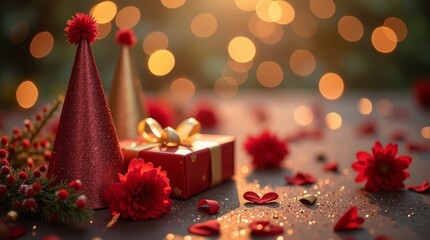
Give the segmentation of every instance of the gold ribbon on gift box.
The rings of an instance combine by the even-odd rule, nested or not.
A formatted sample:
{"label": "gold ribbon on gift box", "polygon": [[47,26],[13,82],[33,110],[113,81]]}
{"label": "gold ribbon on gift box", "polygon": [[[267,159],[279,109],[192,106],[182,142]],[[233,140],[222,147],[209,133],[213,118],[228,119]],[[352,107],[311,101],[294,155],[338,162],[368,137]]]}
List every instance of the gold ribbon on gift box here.
{"label": "gold ribbon on gift box", "polygon": [[207,148],[210,150],[211,159],[211,175],[212,173],[211,185],[214,186],[222,181],[222,169],[221,148],[219,143],[215,141],[209,141],[202,139],[196,139],[200,132],[201,128],[201,124],[194,118],[188,118],[181,122],[176,129],[169,127],[163,129],[159,123],[153,118],[146,118],[139,122],[138,127],[138,133],[147,141],[142,145],[136,146],[131,146],[131,148],[126,148],[125,151],[130,151],[137,152],[159,146],[162,146],[170,148],[179,147],[177,146],[195,147],[200,149]]}

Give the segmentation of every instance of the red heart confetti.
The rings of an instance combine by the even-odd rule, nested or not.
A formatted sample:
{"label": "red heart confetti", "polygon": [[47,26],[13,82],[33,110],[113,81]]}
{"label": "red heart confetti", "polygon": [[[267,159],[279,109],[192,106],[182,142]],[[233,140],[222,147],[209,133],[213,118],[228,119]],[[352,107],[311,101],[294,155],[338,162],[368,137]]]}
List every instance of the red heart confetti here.
{"label": "red heart confetti", "polygon": [[425,181],[424,181],[420,184],[422,185],[412,185],[407,187],[407,189],[418,193],[428,193],[430,188],[430,186],[429,182]]}
{"label": "red heart confetti", "polygon": [[188,231],[193,234],[204,236],[208,236],[219,235],[220,233],[220,225],[218,221],[216,220],[208,220],[208,221],[191,225],[190,227],[189,225]]}
{"label": "red heart confetti", "polygon": [[[220,204],[217,201],[213,200],[205,199],[201,199],[197,204],[198,207],[201,208],[205,208],[209,211],[207,212],[212,215],[218,213],[220,208]],[[205,205],[207,205],[207,207],[202,207]]]}
{"label": "red heart confetti", "polygon": [[254,221],[250,223],[249,226],[251,229],[251,234],[259,236],[272,236],[282,234],[284,230],[283,229],[282,227],[272,224],[268,221]]}
{"label": "red heart confetti", "polygon": [[338,170],[338,163],[335,161],[330,161],[332,162],[327,162],[324,166],[324,170],[327,171],[337,172]]}
{"label": "red heart confetti", "polygon": [[339,219],[335,225],[334,227],[334,231],[347,230],[353,230],[358,228],[364,221],[363,217],[358,216],[358,210],[356,206],[353,206],[347,210]]}
{"label": "red heart confetti", "polygon": [[311,175],[306,173],[298,172],[294,177],[290,177],[286,176],[285,179],[289,184],[298,185],[311,184],[316,182],[316,178]]}
{"label": "red heart confetti", "polygon": [[408,151],[425,152],[429,152],[430,150],[430,146],[428,144],[424,143],[415,142],[411,141],[409,141],[406,143],[406,147]]}
{"label": "red heart confetti", "polygon": [[268,203],[272,201],[277,199],[279,197],[277,193],[273,192],[269,192],[265,194],[260,198],[258,194],[254,192],[250,191],[248,191],[243,194],[243,198],[251,202],[258,204],[263,204]]}

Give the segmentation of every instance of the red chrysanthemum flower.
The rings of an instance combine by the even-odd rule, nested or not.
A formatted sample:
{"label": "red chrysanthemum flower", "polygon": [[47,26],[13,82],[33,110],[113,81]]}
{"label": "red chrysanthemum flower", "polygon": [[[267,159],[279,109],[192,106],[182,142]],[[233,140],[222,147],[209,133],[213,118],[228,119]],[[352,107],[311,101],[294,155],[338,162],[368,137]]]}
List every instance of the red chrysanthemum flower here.
{"label": "red chrysanthemum flower", "polygon": [[384,148],[378,140],[372,149],[373,155],[363,151],[361,151],[356,154],[358,162],[353,162],[352,167],[358,174],[355,180],[357,182],[367,181],[364,187],[368,190],[374,192],[381,190],[386,191],[394,191],[404,187],[403,181],[410,175],[406,170],[409,166],[412,160],[409,156],[396,156],[398,149],[397,144],[390,143]]}
{"label": "red chrysanthemum flower", "polygon": [[279,168],[282,161],[288,153],[287,147],[287,143],[278,139],[275,135],[271,135],[267,130],[260,135],[256,137],[248,137],[245,143],[244,148],[253,158],[252,163],[256,169],[269,168]]}
{"label": "red chrysanthemum flower", "polygon": [[96,21],[93,16],[88,15],[83,13],[76,13],[75,16],[72,16],[72,19],[67,21],[67,25],[65,29],[67,41],[71,44],[77,45],[81,38],[86,38],[89,44],[93,44],[96,40],[99,34]]}
{"label": "red chrysanthemum flower", "polygon": [[130,47],[133,47],[135,44],[137,40],[136,36],[132,29],[122,29],[118,31],[117,31],[116,35],[115,35],[117,43]]}
{"label": "red chrysanthemum flower", "polygon": [[119,174],[120,183],[113,184],[105,193],[105,199],[110,203],[109,210],[113,215],[120,213],[122,218],[129,218],[135,221],[150,219],[157,219],[163,214],[168,213],[173,202],[169,198],[171,188],[165,171],[161,171],[161,167],[154,168],[152,163],[147,163],[142,159],[133,159],[129,165],[127,175],[123,175]]}

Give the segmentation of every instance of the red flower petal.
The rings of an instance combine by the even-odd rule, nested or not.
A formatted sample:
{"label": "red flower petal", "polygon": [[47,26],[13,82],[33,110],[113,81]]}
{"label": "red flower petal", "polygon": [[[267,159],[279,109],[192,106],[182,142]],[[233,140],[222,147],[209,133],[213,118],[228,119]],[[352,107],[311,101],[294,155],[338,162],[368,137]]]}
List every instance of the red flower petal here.
{"label": "red flower petal", "polygon": [[346,230],[350,230],[357,229],[364,221],[364,219],[358,216],[358,210],[356,206],[353,206],[347,210],[339,219],[337,222],[334,227],[334,231]]}
{"label": "red flower petal", "polygon": [[326,171],[330,171],[337,172],[338,170],[338,163],[334,161],[330,161],[332,162],[327,162],[324,166],[324,170]]}
{"label": "red flower petal", "polygon": [[202,206],[207,204],[207,209],[209,213],[210,214],[212,215],[218,213],[220,208],[220,206],[218,202],[214,200],[204,199],[203,199],[199,201],[197,205],[198,207],[203,208]]}
{"label": "red flower petal", "polygon": [[249,226],[251,229],[251,234],[257,235],[260,236],[272,236],[282,234],[284,230],[283,229],[282,227],[272,224],[268,221],[254,221],[250,223]]}
{"label": "red flower petal", "polygon": [[290,177],[286,176],[285,179],[289,184],[298,185],[311,184],[316,182],[316,178],[311,175],[306,173],[298,172],[294,177]]}
{"label": "red flower petal", "polygon": [[256,193],[251,191],[248,191],[243,194],[244,199],[257,204],[263,204],[268,203],[272,201],[277,199],[279,197],[277,193],[273,192],[269,192],[263,195],[263,196],[261,199]]}
{"label": "red flower petal", "polygon": [[199,235],[203,236],[207,236],[218,235],[220,232],[220,225],[218,221],[216,220],[210,220],[205,222],[204,222],[191,225],[192,226],[189,226],[188,230],[190,233]]}
{"label": "red flower petal", "polygon": [[430,186],[429,182],[425,181],[424,181],[420,184],[422,185],[414,185],[408,186],[408,190],[409,190],[419,193],[428,193],[430,188]]}

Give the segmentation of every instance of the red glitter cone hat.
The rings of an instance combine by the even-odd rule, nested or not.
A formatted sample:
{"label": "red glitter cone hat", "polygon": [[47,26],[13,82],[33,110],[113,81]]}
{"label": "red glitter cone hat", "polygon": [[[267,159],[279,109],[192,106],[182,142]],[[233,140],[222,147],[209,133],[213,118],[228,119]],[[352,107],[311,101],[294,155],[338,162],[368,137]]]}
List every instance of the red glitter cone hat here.
{"label": "red glitter cone hat", "polygon": [[137,127],[138,123],[143,119],[147,117],[147,111],[145,103],[145,98],[141,84],[141,81],[137,73],[133,59],[130,53],[130,50],[136,42],[136,37],[131,29],[125,29],[117,31],[116,40],[121,46],[121,50],[115,73],[115,75],[110,92],[109,104],[119,140],[136,138],[138,136]]}
{"label": "red glitter cone hat", "polygon": [[65,29],[68,42],[78,46],[70,79],[61,115],[58,129],[52,152],[52,157],[48,171],[48,177],[56,177],[57,181],[70,181],[76,179],[82,180],[84,193],[88,198],[88,205],[92,208],[103,208],[108,206],[103,197],[103,192],[113,183],[118,182],[118,173],[124,170],[123,160],[118,139],[97,68],[90,45],[94,43],[98,34],[95,19],[83,13],[78,13],[68,21]]}

